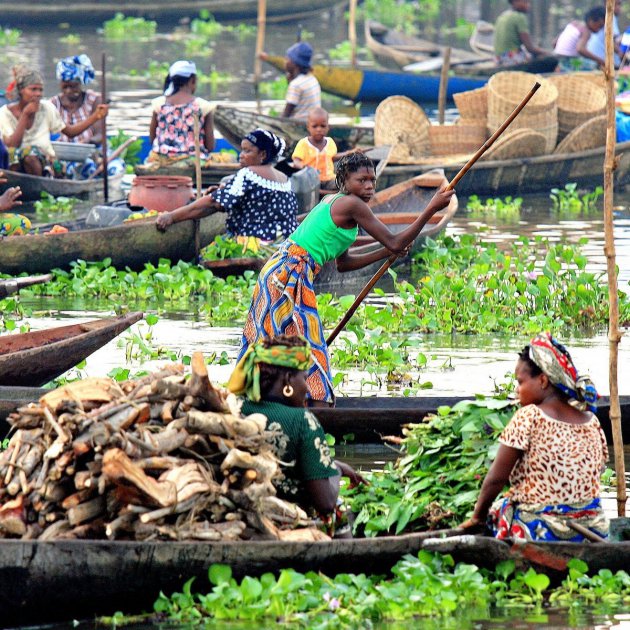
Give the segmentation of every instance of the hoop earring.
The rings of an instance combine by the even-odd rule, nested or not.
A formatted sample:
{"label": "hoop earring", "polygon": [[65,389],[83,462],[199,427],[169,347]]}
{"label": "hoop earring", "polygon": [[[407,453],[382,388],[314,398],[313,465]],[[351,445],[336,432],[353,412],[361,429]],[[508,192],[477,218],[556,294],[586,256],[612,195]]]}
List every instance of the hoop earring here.
{"label": "hoop earring", "polygon": [[289,398],[293,395],[294,391],[293,387],[289,384],[285,385],[282,391],[283,395],[288,398]]}

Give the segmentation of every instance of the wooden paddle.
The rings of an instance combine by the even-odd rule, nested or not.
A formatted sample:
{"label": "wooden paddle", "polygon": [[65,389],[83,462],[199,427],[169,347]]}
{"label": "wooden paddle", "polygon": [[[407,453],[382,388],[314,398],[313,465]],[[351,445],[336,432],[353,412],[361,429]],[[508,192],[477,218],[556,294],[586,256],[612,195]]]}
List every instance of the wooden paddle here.
{"label": "wooden paddle", "polygon": [[[108,175],[107,134],[107,129],[106,116],[102,118],[102,147],[103,159],[102,163],[103,179],[103,184],[104,202],[107,203],[109,198],[108,183]],[[107,104],[106,93],[106,53],[103,51],[101,65],[102,73],[101,100],[103,104]]]}
{"label": "wooden paddle", "polygon": [[[449,190],[453,189],[461,179],[476,162],[494,143],[503,133],[529,101],[540,87],[540,83],[536,82],[530,91],[504,122],[478,150],[462,168],[448,185],[446,189]],[[331,344],[345,326],[364,299],[378,281],[395,261],[399,255],[393,253],[368,282],[352,304],[348,311],[330,334],[326,341],[327,345]]]}

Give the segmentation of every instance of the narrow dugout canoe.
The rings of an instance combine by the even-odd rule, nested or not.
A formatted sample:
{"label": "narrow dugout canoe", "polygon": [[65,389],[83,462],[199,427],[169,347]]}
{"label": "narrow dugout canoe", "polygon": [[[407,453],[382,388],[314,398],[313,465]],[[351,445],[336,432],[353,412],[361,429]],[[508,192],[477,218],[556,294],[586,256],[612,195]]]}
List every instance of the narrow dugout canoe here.
{"label": "narrow dugout canoe", "polygon": [[[567,182],[574,182],[583,187],[594,187],[602,184],[605,146],[577,153],[563,154],[553,154],[529,158],[518,158],[496,161],[477,161],[457,186],[457,192],[460,196],[477,195],[517,195],[549,191],[553,187],[563,188]],[[447,179],[451,180],[466,162],[462,161],[449,163],[446,158],[439,164],[439,158],[434,158],[430,163],[414,165],[390,165],[385,167],[379,181],[383,186],[391,186],[419,173],[438,167],[444,170]],[[623,185],[630,182],[630,140],[616,145],[615,150],[619,164],[614,172],[616,185]]]}
{"label": "narrow dugout canoe", "polygon": [[[369,203],[372,210],[393,232],[400,232],[409,226],[427,205],[437,190],[442,186],[447,184],[443,171],[435,170],[379,191]],[[315,286],[320,290],[337,290],[340,286],[360,283],[364,283],[371,278],[384,261],[377,262],[356,271],[342,273],[337,270],[335,262],[331,261],[325,264],[315,279]],[[455,194],[447,207],[434,215],[425,226],[414,242],[410,255],[397,260],[396,265],[409,265],[412,255],[423,248],[427,238],[437,236],[446,226],[458,210],[458,200]],[[381,247],[377,242],[368,247],[374,249]]]}
{"label": "narrow dugout canoe", "polygon": [[259,541],[215,543],[184,542],[32,541],[0,541],[0,601],[4,623],[43,623],[124,611],[129,614],[149,610],[160,592],[180,591],[185,580],[196,576],[196,588],[210,590],[207,574],[208,565],[216,562],[230,565],[236,579],[290,567],[303,572],[314,570],[332,576],[344,572],[352,573],[383,574],[406,554],[417,554],[421,549],[452,554],[456,562],[465,562],[492,569],[501,561],[514,559],[520,571],[530,567],[555,577],[564,573],[568,559],[578,558],[586,562],[593,574],[601,569],[626,570],[630,559],[630,542],[584,543],[531,543],[511,545],[495,539],[476,536],[439,537],[450,534],[453,529],[392,537],[308,542]]}
{"label": "narrow dugout canoe", "polygon": [[[230,564],[234,577],[256,576],[288,567],[302,572],[319,571],[331,576],[342,572],[376,574],[384,574],[406,554],[416,554],[423,548],[439,551],[439,535],[454,534],[453,530],[367,539],[353,539],[311,542],[255,541],[217,542],[134,542],[83,540],[34,541],[0,540],[0,606],[3,626],[47,623],[111,614],[119,610],[131,614],[149,610],[161,591],[167,594],[180,590],[187,579],[196,577],[195,588],[207,592],[211,587],[207,577],[208,567],[213,563]],[[488,538],[459,536],[453,546],[455,559],[493,568],[501,560],[513,558],[521,569],[531,566],[542,572],[554,572],[553,566],[563,567],[569,557],[578,557],[588,563],[593,572],[606,567],[613,571],[627,567],[630,562],[630,542],[590,544],[570,543],[540,543],[514,546]]]}
{"label": "narrow dugout canoe", "polygon": [[[459,402],[473,399],[473,397],[443,397],[430,395],[417,397],[394,396],[390,397],[337,397],[335,408],[318,408],[312,409],[325,430],[340,441],[345,435],[354,434],[354,443],[381,443],[384,435],[401,435],[402,427],[407,424],[420,422],[430,414],[435,414],[440,407],[452,407]],[[8,432],[9,426],[6,420],[8,414],[21,406],[37,400],[47,391],[34,387],[0,387],[0,439]],[[597,415],[608,442],[612,444],[612,431],[609,417],[610,402],[608,397],[601,397],[598,403]],[[622,428],[630,429],[630,396],[620,396]]]}
{"label": "narrow dugout canoe", "polygon": [[[68,223],[69,232],[57,234],[31,234],[0,239],[0,272],[10,274],[47,272],[55,268],[68,268],[71,262],[78,260],[99,261],[109,257],[115,267],[122,268],[142,269],[146,262],[157,264],[161,257],[176,262],[180,260],[192,261],[195,257],[195,231],[194,222],[188,221],[173,225],[165,232],[159,232],[155,225],[155,217],[103,228],[86,228],[83,220]],[[225,229],[225,214],[214,214],[200,221],[200,247],[208,244]]]}
{"label": "narrow dugout canoe", "polygon": [[[245,110],[223,105],[217,105],[213,115],[213,121],[215,126],[226,140],[235,147],[240,147],[241,140],[254,129],[260,128],[266,129],[284,138],[290,147],[308,135],[305,122],[289,118],[276,117],[258,113],[252,110]],[[329,133],[341,151],[360,145],[374,146],[374,136],[373,127],[369,127],[346,124],[341,124],[332,122]]]}
{"label": "narrow dugout canoe", "polygon": [[[63,196],[95,201],[103,198],[103,178],[98,178],[81,180],[59,179],[29,175],[8,170],[0,171],[7,182],[0,184],[0,193],[4,192],[8,187],[20,186],[22,192],[21,201],[35,201],[41,199],[41,193],[45,192],[56,197]],[[114,196],[120,189],[123,173],[108,178],[108,188],[110,196]]]}
{"label": "narrow dugout canoe", "polygon": [[[418,74],[370,69],[348,68],[315,64],[312,70],[320,84],[322,90],[337,96],[355,101],[377,103],[390,96],[399,95],[405,96],[419,103],[435,103],[438,99],[440,78],[438,74]],[[488,76],[478,76],[455,75],[448,78],[447,98],[452,99],[453,94],[479,88],[486,84]],[[266,60],[282,72],[284,67],[284,57],[271,56]]]}
{"label": "narrow dugout canoe", "polygon": [[121,317],[100,319],[81,324],[68,325],[40,331],[0,336],[0,386],[41,386],[69,370],[143,317],[143,313],[135,312]]}
{"label": "narrow dugout canoe", "polygon": [[[147,18],[170,18],[197,17],[201,10],[209,10],[216,18],[227,19],[255,19],[257,15],[257,0],[78,0],[72,4],[60,3],[56,0],[30,0],[26,3],[15,0],[5,0],[2,5],[3,20],[8,22],[29,20],[29,22],[48,23],[53,20],[92,22],[110,19],[119,11],[127,16],[141,16]],[[321,0],[315,5],[308,0],[270,0],[267,4],[267,16],[291,19],[316,14],[339,5],[339,0]]]}
{"label": "narrow dugout canoe", "polygon": [[[384,67],[394,69],[401,69],[405,66],[415,62],[419,62],[442,57],[445,53],[446,47],[427,40],[411,36],[372,20],[364,20],[364,33],[366,45],[378,62]],[[489,55],[481,55],[471,51],[451,47],[451,65],[468,62],[474,62],[491,59]]]}

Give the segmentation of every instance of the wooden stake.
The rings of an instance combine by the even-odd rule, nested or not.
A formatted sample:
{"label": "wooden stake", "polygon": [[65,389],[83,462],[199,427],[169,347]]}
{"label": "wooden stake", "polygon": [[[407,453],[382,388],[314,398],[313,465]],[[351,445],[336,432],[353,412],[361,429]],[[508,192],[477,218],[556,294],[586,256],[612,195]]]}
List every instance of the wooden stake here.
{"label": "wooden stake", "polygon": [[[102,122],[102,150],[103,156],[102,160],[103,172],[103,191],[105,204],[107,203],[109,198],[108,187],[108,175],[107,134],[107,128],[106,117],[103,117]],[[106,53],[103,51],[101,66],[102,74],[101,97],[102,103],[107,104],[106,91]]]}
{"label": "wooden stake", "polygon": [[352,67],[356,67],[357,63],[357,45],[356,22],[356,16],[357,0],[350,0],[349,5],[348,39],[349,39],[351,47],[351,59]]}
{"label": "wooden stake", "polygon": [[[196,178],[197,200],[202,196],[201,154],[200,141],[200,115],[194,114],[194,133],[195,155],[195,172]],[[199,256],[201,247],[200,242],[200,219],[195,219],[193,223],[194,229],[194,240],[195,260],[197,260]]]}
{"label": "wooden stake", "polygon": [[[453,189],[461,179],[475,163],[494,143],[502,134],[534,95],[536,91],[540,88],[540,83],[536,82],[530,91],[521,102],[503,123],[469,160],[462,168],[448,185],[447,190]],[[347,312],[326,340],[327,345],[331,344],[345,326],[364,299],[378,280],[382,277],[397,258],[397,254],[392,254],[368,282]]]}
{"label": "wooden stake", "polygon": [[259,114],[261,111],[261,107],[259,90],[259,86],[262,70],[262,62],[260,56],[264,49],[266,22],[266,0],[258,0],[257,23],[257,36],[255,52],[254,67],[254,74],[255,92]]}
{"label": "wooden stake", "polygon": [[445,113],[445,109],[448,81],[448,76],[450,68],[451,48],[447,47],[445,50],[440,76],[439,92],[438,97],[438,121],[440,125],[444,125]]}
{"label": "wooden stake", "polygon": [[613,33],[614,0],[606,0],[606,18],[605,27],[606,59],[605,70],[607,94],[607,125],[606,150],[604,164],[604,201],[605,253],[607,264],[609,303],[609,363],[610,419],[612,428],[617,486],[617,509],[619,518],[625,516],[625,507],[627,498],[625,478],[624,453],[618,385],[618,348],[622,334],[619,328],[618,289],[614,235],[613,211],[615,156],[616,131],[615,116],[615,96],[616,92],[615,79]]}

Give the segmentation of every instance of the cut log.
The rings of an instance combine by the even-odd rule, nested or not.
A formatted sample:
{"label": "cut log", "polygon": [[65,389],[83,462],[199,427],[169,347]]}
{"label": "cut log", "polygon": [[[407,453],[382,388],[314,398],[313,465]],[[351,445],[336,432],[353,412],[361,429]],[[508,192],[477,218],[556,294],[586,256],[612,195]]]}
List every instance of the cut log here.
{"label": "cut log", "polygon": [[85,401],[92,401],[104,403],[109,402],[115,398],[120,397],[124,395],[121,389],[115,382],[108,378],[94,377],[90,377],[69,384],[64,386],[44,395],[39,402],[53,412],[64,400],[68,400],[80,402]]}
{"label": "cut log", "polygon": [[207,369],[203,355],[200,351],[192,354],[191,367],[191,376],[188,385],[188,390],[192,396],[202,399],[205,403],[202,409],[210,411],[217,411],[226,413],[230,411],[219,391],[216,390],[209,379]]}
{"label": "cut log", "polygon": [[71,527],[74,527],[80,524],[102,515],[104,515],[105,509],[105,498],[100,496],[70,508],[67,512],[67,518]]}

